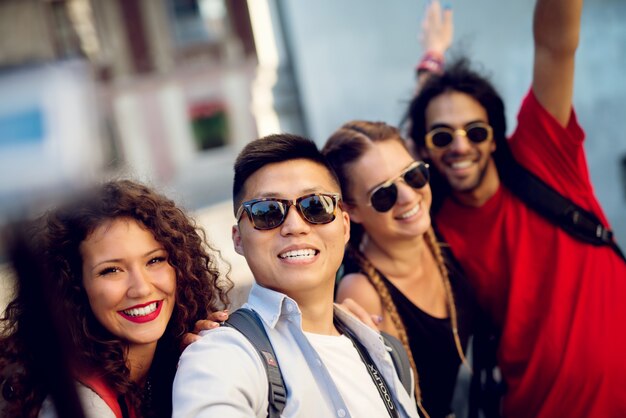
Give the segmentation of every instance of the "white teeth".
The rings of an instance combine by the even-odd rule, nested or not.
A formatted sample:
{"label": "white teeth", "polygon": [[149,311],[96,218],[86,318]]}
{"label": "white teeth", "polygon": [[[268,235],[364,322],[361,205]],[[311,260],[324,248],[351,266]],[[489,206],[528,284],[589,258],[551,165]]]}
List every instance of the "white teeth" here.
{"label": "white teeth", "polygon": [[400,215],[398,218],[403,219],[409,218],[419,212],[421,205],[419,204],[417,204],[414,208]]}
{"label": "white teeth", "polygon": [[463,160],[465,161],[456,161],[451,163],[450,166],[454,169],[462,169],[470,167],[473,164],[472,161],[468,160]]}
{"label": "white teeth", "polygon": [[286,252],[279,255],[280,259],[288,259],[286,258],[293,259],[308,259],[314,257],[316,253],[316,250],[310,249],[303,249],[301,250],[295,250]]}
{"label": "white teeth", "polygon": [[125,310],[123,312],[127,315],[132,317],[143,316],[147,315],[155,311],[157,308],[158,303],[156,302],[155,302],[151,304],[144,307]]}

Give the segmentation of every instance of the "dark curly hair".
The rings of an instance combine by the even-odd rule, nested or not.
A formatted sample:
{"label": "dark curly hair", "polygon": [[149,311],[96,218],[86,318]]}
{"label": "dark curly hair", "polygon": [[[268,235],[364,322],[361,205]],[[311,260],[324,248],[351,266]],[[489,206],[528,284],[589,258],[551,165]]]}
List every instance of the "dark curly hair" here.
{"label": "dark curly hair", "polygon": [[[98,373],[115,392],[126,397],[143,416],[160,415],[167,416],[171,415],[171,387],[178,357],[182,335],[193,330],[196,320],[207,318],[209,314],[228,305],[227,293],[233,285],[227,277],[221,278],[216,261],[220,253],[207,244],[204,231],[171,200],[143,185],[129,180],[119,180],[105,183],[89,194],[47,213],[39,220],[38,241],[43,248],[48,271],[60,289],[72,346],[75,353],[79,353],[77,373]],[[118,218],[134,219],[148,229],[168,253],[168,261],[176,272],[176,304],[165,332],[159,341],[150,372],[152,399],[145,399],[142,392],[130,379],[130,372],[125,361],[128,344],[106,330],[93,315],[82,281],[82,259],[78,246],[100,225]],[[25,308],[17,296],[8,306],[2,319],[3,331],[0,352],[0,370],[19,361],[22,344],[19,337],[20,318]],[[14,382],[14,387],[29,387],[32,389],[8,402],[9,416],[35,416],[46,394],[38,392],[34,382],[30,382],[27,370],[21,370],[22,378]]]}
{"label": "dark curly hair", "polygon": [[[461,57],[450,63],[442,74],[431,74],[411,102],[404,120],[408,128],[408,134],[415,144],[417,151],[425,150],[425,137],[427,132],[426,119],[426,111],[431,101],[442,94],[453,91],[460,92],[468,95],[478,102],[487,112],[488,122],[492,126],[496,149],[494,156],[499,172],[501,169],[500,154],[509,152],[508,144],[506,138],[506,120],[504,102],[487,77],[472,69],[469,59]],[[431,181],[433,196],[432,211],[437,212],[444,198],[450,193],[449,183],[435,168],[431,172]]]}

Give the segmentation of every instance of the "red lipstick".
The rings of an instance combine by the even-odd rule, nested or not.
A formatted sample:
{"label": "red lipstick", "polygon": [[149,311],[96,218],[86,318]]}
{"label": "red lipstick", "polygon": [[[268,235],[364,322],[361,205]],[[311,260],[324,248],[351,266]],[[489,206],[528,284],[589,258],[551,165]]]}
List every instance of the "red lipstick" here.
{"label": "red lipstick", "polygon": [[[156,319],[159,315],[164,301],[160,301],[154,301],[139,305],[134,306],[124,310],[125,311],[118,311],[118,315],[119,314],[126,319],[131,322],[138,323],[146,323]],[[127,314],[126,312],[132,309],[138,309],[155,303],[157,304],[156,309],[152,312],[146,315],[142,315],[132,316]]]}

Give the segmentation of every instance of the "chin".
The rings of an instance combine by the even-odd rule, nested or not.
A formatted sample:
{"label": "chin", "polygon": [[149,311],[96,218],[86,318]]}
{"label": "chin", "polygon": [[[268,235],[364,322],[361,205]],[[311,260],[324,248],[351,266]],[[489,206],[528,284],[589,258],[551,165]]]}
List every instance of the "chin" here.
{"label": "chin", "polygon": [[427,232],[431,225],[430,218],[429,216],[427,219],[420,219],[419,221],[404,228],[399,231],[399,235],[412,239],[421,236]]}
{"label": "chin", "polygon": [[478,179],[468,179],[458,182],[450,182],[450,185],[453,191],[461,193],[465,193],[472,192],[478,188],[479,184]]}

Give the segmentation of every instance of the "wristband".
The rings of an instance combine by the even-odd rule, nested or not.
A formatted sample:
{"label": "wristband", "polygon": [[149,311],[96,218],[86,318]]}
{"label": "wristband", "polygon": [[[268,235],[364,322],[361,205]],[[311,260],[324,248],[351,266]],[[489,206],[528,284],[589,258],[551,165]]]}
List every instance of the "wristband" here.
{"label": "wristband", "polygon": [[421,60],[417,66],[415,71],[419,74],[423,71],[427,71],[433,73],[439,74],[443,72],[445,60],[443,54],[432,50],[428,50],[430,51],[425,52]]}

